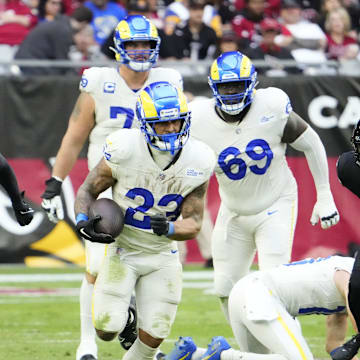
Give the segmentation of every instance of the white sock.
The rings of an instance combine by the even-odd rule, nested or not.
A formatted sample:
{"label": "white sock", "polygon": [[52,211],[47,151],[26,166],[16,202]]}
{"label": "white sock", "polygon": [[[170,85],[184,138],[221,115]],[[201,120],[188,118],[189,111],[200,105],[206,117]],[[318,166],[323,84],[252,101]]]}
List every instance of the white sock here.
{"label": "white sock", "polygon": [[96,333],[92,321],[92,313],[91,309],[92,303],[92,297],[94,285],[88,283],[84,276],[80,290],[80,314],[81,336],[81,344],[84,343],[91,344],[95,344],[96,348],[96,341],[95,343]]}
{"label": "white sock", "polygon": [[243,352],[233,349],[229,349],[222,352],[221,351],[220,359],[223,360],[287,360],[284,356],[277,354],[259,354]]}
{"label": "white sock", "polygon": [[208,349],[202,348],[197,347],[196,351],[192,354],[191,360],[200,360],[203,355],[204,355],[207,350]]}
{"label": "white sock", "polygon": [[123,360],[153,360],[154,357],[157,351],[157,348],[154,348],[150,347],[142,342],[138,337],[131,347],[125,354],[122,359]]}

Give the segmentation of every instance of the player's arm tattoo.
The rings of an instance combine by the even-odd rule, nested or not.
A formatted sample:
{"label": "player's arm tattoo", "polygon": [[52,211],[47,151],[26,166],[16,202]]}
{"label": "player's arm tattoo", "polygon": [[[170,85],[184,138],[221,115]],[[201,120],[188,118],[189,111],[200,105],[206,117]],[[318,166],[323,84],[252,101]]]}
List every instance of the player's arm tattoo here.
{"label": "player's arm tattoo", "polygon": [[87,214],[90,206],[97,198],[99,194],[115,184],[116,180],[112,177],[112,173],[110,167],[106,164],[105,160],[102,159],[94,169],[90,171],[87,177],[84,182],[79,189],[76,197],[75,204],[75,214],[82,213]]}
{"label": "player's arm tattoo", "polygon": [[188,240],[193,238],[197,236],[200,231],[202,224],[203,213],[205,204],[205,200],[208,183],[207,181],[195,189],[189,194],[185,198],[182,204],[181,209],[181,213],[182,217],[174,222],[175,230],[174,235],[169,237],[173,239],[179,241]]}
{"label": "player's arm tattoo", "polygon": [[182,206],[181,212],[183,219],[189,218],[193,218],[195,221],[201,225],[205,203],[206,193],[208,185],[208,181],[192,191],[184,200]]}
{"label": "player's arm tattoo", "polygon": [[78,118],[81,113],[82,103],[82,95],[81,93],[77,100],[72,111],[71,116],[71,117],[73,121],[77,121]]}
{"label": "player's arm tattoo", "polygon": [[283,134],[281,141],[284,143],[291,143],[295,141],[306,129],[308,126],[304,119],[301,118],[298,114],[293,111],[289,114],[288,120],[285,126]]}
{"label": "player's arm tattoo", "polygon": [[85,116],[85,119],[91,117],[91,120],[95,119],[95,116],[94,101],[90,95],[86,93],[81,93],[78,98],[75,104],[70,117],[71,121],[75,123],[83,121]]}

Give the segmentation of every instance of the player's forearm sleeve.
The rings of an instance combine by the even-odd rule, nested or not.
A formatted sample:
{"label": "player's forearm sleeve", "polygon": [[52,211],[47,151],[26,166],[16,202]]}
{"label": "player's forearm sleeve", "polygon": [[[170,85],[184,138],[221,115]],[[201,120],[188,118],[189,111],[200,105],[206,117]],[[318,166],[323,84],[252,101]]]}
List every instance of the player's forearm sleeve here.
{"label": "player's forearm sleeve", "polygon": [[326,189],[330,190],[329,180],[329,176],[327,158],[325,150],[320,138],[316,132],[309,126],[308,126],[306,130],[293,142],[289,144],[296,150],[304,152],[311,172],[314,180],[317,191]]}
{"label": "player's forearm sleeve", "polygon": [[13,204],[21,203],[21,197],[19,191],[18,184],[14,173],[12,169],[5,158],[0,154],[0,184],[4,187],[10,198]]}

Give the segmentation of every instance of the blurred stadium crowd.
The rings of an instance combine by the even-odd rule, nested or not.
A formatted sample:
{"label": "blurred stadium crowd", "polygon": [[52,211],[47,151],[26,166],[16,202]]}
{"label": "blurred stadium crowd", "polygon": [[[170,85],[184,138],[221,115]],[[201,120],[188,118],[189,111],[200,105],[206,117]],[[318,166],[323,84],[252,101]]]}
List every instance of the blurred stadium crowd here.
{"label": "blurred stadium crowd", "polygon": [[[160,60],[181,61],[181,63],[215,59],[221,52],[239,50],[247,55],[253,60],[262,60],[262,66],[258,68],[259,72],[271,76],[280,76],[288,73],[323,74],[333,73],[327,65],[330,59],[349,66],[349,74],[360,74],[359,60],[360,6],[359,0],[191,0],[168,1],[164,0],[85,0],[0,0],[0,74],[50,75],[79,73],[79,68],[33,67],[25,67],[11,66],[11,61],[28,59],[37,60],[71,60],[75,62],[80,60],[99,61],[115,58],[110,48],[113,46],[113,31],[118,22],[128,14],[141,14],[152,20],[158,29],[162,40],[160,50]],[[314,64],[325,64],[315,69],[309,65]]]}

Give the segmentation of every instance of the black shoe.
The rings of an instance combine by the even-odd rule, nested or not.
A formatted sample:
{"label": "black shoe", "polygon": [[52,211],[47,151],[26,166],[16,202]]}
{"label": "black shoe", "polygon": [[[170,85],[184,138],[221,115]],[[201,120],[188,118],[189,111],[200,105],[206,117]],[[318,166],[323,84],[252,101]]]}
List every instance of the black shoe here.
{"label": "black shoe", "polygon": [[213,259],[211,258],[209,259],[207,259],[204,264],[204,267],[207,268],[213,268]]}
{"label": "black shoe", "polygon": [[167,355],[165,354],[161,352],[160,352],[156,354],[156,360],[164,360],[165,357]]}
{"label": "black shoe", "polygon": [[129,315],[128,318],[127,323],[123,331],[118,335],[118,339],[120,343],[120,344],[125,350],[129,350],[135,341],[137,337],[137,317],[136,308],[131,303],[128,310]]}
{"label": "black shoe", "polygon": [[357,354],[360,347],[360,334],[356,334],[358,335],[353,336],[350,340],[343,344],[342,346],[338,347],[331,352],[330,355],[333,360],[350,360]]}
{"label": "black shoe", "polygon": [[81,360],[97,360],[94,356],[90,354],[85,354],[87,355],[83,355],[80,359]]}

